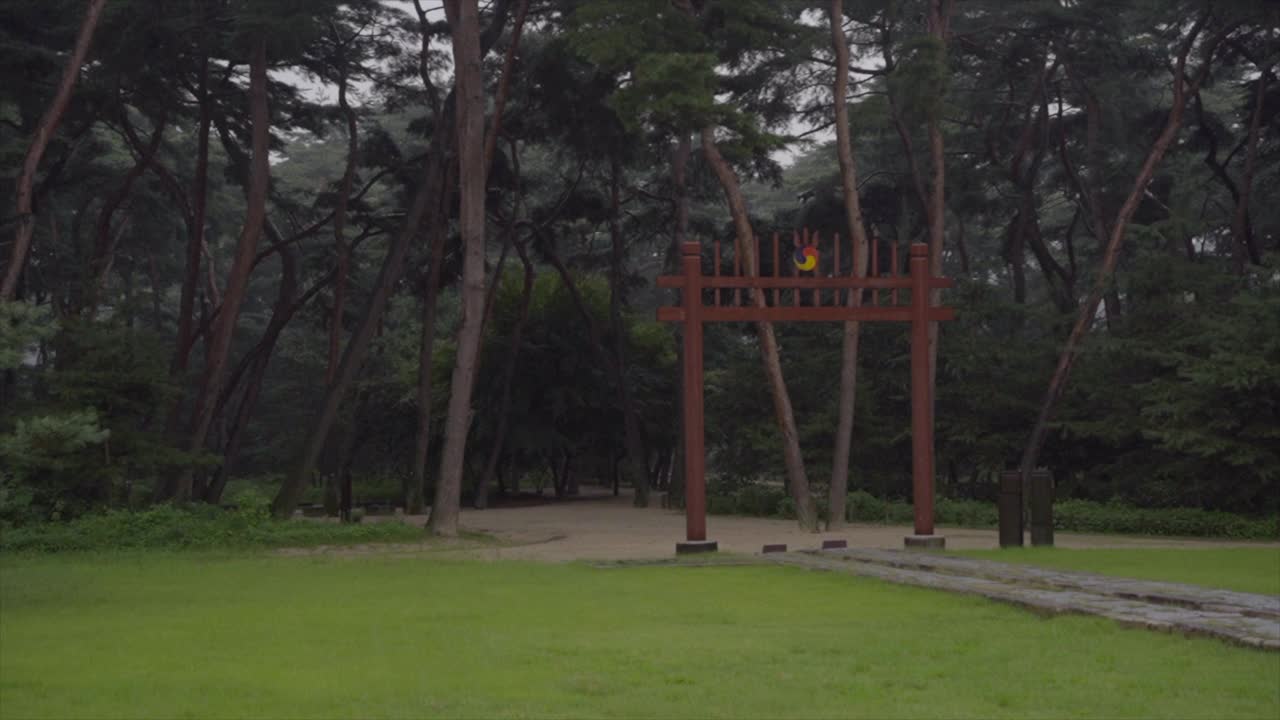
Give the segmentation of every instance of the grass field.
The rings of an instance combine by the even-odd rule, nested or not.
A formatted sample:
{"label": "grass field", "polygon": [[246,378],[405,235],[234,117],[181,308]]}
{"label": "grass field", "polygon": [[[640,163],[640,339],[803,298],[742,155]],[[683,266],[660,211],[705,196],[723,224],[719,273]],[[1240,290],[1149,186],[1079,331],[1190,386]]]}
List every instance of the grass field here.
{"label": "grass field", "polygon": [[1002,550],[958,551],[954,554],[971,557],[1070,570],[1079,570],[1126,577],[1177,582],[1255,593],[1280,594],[1280,548],[1258,547],[1259,548],[1099,549],[1077,550],[1053,548],[1022,548]]}
{"label": "grass field", "polygon": [[423,558],[357,558],[139,553],[106,555],[0,557],[0,714],[3,718],[342,717],[1054,717],[1276,718],[1280,711],[1280,656],[1216,642],[1121,628],[1103,619],[1075,617],[1048,619],[986,601],[846,576],[775,567],[651,567],[600,569],[579,565],[465,562]]}

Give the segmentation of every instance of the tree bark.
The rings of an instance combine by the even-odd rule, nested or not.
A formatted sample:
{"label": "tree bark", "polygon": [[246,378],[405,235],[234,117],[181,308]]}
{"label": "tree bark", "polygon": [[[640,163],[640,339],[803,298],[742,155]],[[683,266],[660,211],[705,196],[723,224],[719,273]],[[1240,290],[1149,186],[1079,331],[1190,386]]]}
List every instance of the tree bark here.
{"label": "tree bark", "polygon": [[[166,126],[166,118],[162,115],[157,121],[151,137],[145,146],[136,149],[139,154],[134,164],[126,174],[120,186],[105,202],[99,213],[97,221],[93,256],[89,264],[89,275],[82,309],[90,320],[94,318],[107,282],[115,251],[126,220],[113,233],[113,218],[128,199],[136,182],[144,173],[157,153],[162,142]],[[122,128],[128,128],[125,133],[132,133],[128,117],[122,117]],[[128,108],[121,106],[121,114],[127,116]]]}
{"label": "tree bark", "polygon": [[332,313],[329,331],[329,340],[325,384],[332,384],[337,373],[343,325],[346,290],[351,260],[350,249],[345,236],[346,222],[350,198],[358,163],[359,143],[357,114],[347,100],[348,78],[345,68],[339,73],[338,92],[338,103],[345,120],[348,139],[347,161],[340,184],[334,218],[334,237],[337,254]]}
{"label": "tree bark", "polygon": [[446,172],[446,178],[434,209],[428,220],[429,266],[423,297],[419,351],[417,401],[417,422],[412,474],[405,501],[408,514],[421,514],[424,508],[427,474],[426,470],[430,444],[433,401],[434,348],[437,307],[445,242],[447,238],[447,220],[454,174],[451,166]]}
{"label": "tree bark", "polygon": [[457,89],[456,121],[459,153],[460,230],[463,253],[463,275],[460,289],[462,314],[445,429],[445,440],[428,528],[433,535],[456,537],[466,445],[472,418],[471,398],[476,372],[484,310],[485,284],[484,262],[485,244],[484,92],[479,35],[477,0],[445,0],[445,10],[450,24]]}
{"label": "tree bark", "polygon": [[[853,153],[847,103],[849,51],[843,28],[843,0],[831,0],[829,11],[831,38],[836,61],[833,95],[837,138],[836,147],[841,173],[841,180],[847,230],[852,241],[852,270],[854,277],[866,277],[867,237],[861,214],[856,165]],[[860,328],[859,322],[846,322],[843,329],[838,416],[829,493],[828,530],[840,530],[845,524],[849,461],[854,423]],[[847,301],[850,308],[862,305],[862,290],[851,289]]]}
{"label": "tree bark", "polygon": [[[756,322],[765,372],[768,380],[776,418],[782,438],[785,464],[791,493],[796,505],[797,519],[802,528],[814,532],[818,531],[818,517],[810,489],[799,444],[798,433],[788,391],[782,371],[778,346],[771,322],[764,321]],[[730,209],[736,232],[735,253],[742,258],[742,265],[748,277],[757,277],[759,272],[757,248],[744,199],[735,173],[720,153],[714,139],[714,128],[709,127],[702,129],[701,136],[704,155],[718,178]],[[763,292],[748,292],[756,307],[765,307],[765,301]]]}
{"label": "tree bark", "polygon": [[[927,214],[929,226],[930,276],[942,276],[942,259],[945,237],[945,165],[944,142],[941,129],[941,116],[931,116],[928,121],[928,131],[932,176],[929,199],[930,203]],[[930,0],[927,20],[928,32],[940,42],[945,51],[950,20],[955,0]],[[929,349],[929,424],[933,425],[936,412],[937,363],[939,328],[938,321],[930,321],[928,327]],[[932,289],[930,293],[930,303],[934,306],[941,305],[941,289]]]}
{"label": "tree bark", "polygon": [[[265,220],[270,174],[269,156],[270,122],[268,102],[266,36],[255,39],[250,66],[250,87],[249,91],[253,152],[251,164],[245,223],[239,238],[217,319],[208,339],[208,362],[194,408],[191,431],[186,448],[192,454],[203,450],[212,420],[217,398],[222,388],[231,342],[241,305],[246,295],[250,273]],[[188,469],[180,473],[172,490],[172,500],[182,503],[191,500],[193,473]]]}
{"label": "tree bark", "polygon": [[171,362],[171,374],[176,377],[186,371],[195,335],[194,308],[199,285],[201,256],[205,243],[205,230],[207,207],[209,152],[209,145],[212,122],[212,102],[208,91],[209,59],[206,53],[202,60],[199,94],[199,124],[197,132],[197,152],[191,198],[191,217],[178,319],[177,339],[173,358]]}
{"label": "tree bark", "polygon": [[248,381],[228,431],[224,447],[222,463],[213,473],[203,499],[207,504],[218,504],[238,457],[248,423],[256,406],[275,345],[281,333],[301,304],[296,302],[297,288],[297,261],[295,249],[284,245],[280,250],[281,266],[281,283],[271,317],[260,342],[253,352]]}
{"label": "tree bark", "polygon": [[498,425],[492,447],[477,489],[474,504],[477,509],[484,509],[487,505],[487,491],[492,482],[505,449],[505,444],[509,426],[509,418],[512,392],[524,330],[528,317],[535,275],[534,267],[528,255],[524,242],[518,238],[512,237],[523,266],[523,280],[520,310],[511,334],[503,376],[503,384],[498,416]]}
{"label": "tree bark", "polygon": [[496,148],[496,144],[501,131],[502,119],[509,91],[510,78],[528,10],[529,0],[519,0],[513,26],[511,39],[504,57],[504,61],[495,95],[495,103],[492,123],[484,141],[483,165],[486,175],[491,167]]}
{"label": "tree bark", "polygon": [[[672,152],[671,161],[675,216],[673,224],[672,239],[666,258],[665,272],[669,275],[677,274],[681,256],[680,248],[687,238],[689,219],[689,203],[687,187],[687,169],[692,150],[690,136],[682,131]],[[677,419],[677,436],[676,447],[666,491],[668,500],[668,507],[683,507],[684,489],[684,475],[685,433],[683,403],[684,393],[682,328],[675,323],[675,337],[677,354],[674,367],[676,395],[674,409]]]}
{"label": "tree bark", "polygon": [[1250,221],[1249,208],[1252,193],[1262,112],[1268,80],[1271,73],[1271,65],[1259,68],[1259,76],[1256,80],[1254,103],[1247,139],[1244,168],[1241,180],[1240,192],[1232,220],[1232,233],[1242,254],[1247,254],[1252,264],[1262,265],[1261,251],[1257,244]]}
{"label": "tree bark", "polygon": [[625,439],[627,455],[625,461],[634,491],[634,506],[647,507],[649,503],[650,485],[646,467],[644,447],[637,410],[627,380],[626,349],[626,337],[622,319],[624,276],[624,244],[621,228],[621,209],[620,190],[622,170],[616,151],[611,157],[610,190],[611,211],[609,225],[611,242],[610,265],[610,322],[611,326],[614,376],[617,399],[623,413]]}
{"label": "tree bark", "polygon": [[89,0],[74,46],[65,66],[54,98],[39,122],[26,154],[16,185],[16,233],[8,264],[0,284],[0,301],[12,301],[16,295],[19,282],[28,257],[35,228],[34,207],[34,180],[41,160],[67,108],[82,66],[85,62],[106,0]]}
{"label": "tree bark", "polygon": [[[405,504],[410,514],[421,514],[425,496],[430,435],[434,374],[433,362],[435,334],[435,322],[444,246],[447,237],[450,196],[446,194],[441,197],[439,208],[429,223],[430,262],[422,314],[422,332],[419,345],[418,402],[418,420],[410,485],[406,490]],[[494,116],[485,137],[483,165],[486,179],[483,183],[487,188],[487,178],[496,149],[496,142],[501,132],[502,118],[510,85],[509,81],[528,8],[528,0],[520,0],[511,40],[506,52],[495,100]],[[445,188],[452,188],[454,175],[449,174],[445,183]],[[494,288],[501,271],[501,260],[496,270]],[[419,3],[415,5],[419,10],[420,19],[426,18]],[[424,83],[431,83],[424,69]],[[485,300],[486,318],[489,302]],[[434,94],[434,86],[429,85],[430,91]],[[482,40],[482,55],[486,51]],[[507,249],[504,244],[503,260]],[[425,46],[423,52],[430,52]]]}
{"label": "tree bark", "polygon": [[1216,47],[1235,26],[1230,26],[1205,44],[1203,65],[1195,78],[1188,81],[1185,64],[1192,47],[1209,17],[1209,11],[1205,11],[1195,21],[1177,55],[1173,83],[1173,102],[1165,125],[1151,147],[1130,191],[1111,226],[1110,235],[1099,270],[1089,294],[1078,312],[1076,320],[1061,353],[1019,465],[1024,487],[1028,487],[1030,472],[1035,468],[1054,411],[1063,393],[1080,345],[1094,318],[1105,294],[1119,259],[1119,254],[1127,225],[1133,216],[1156,169],[1174,140],[1181,126],[1187,98],[1195,95],[1208,72]]}
{"label": "tree bark", "polygon": [[[432,137],[420,185],[414,195],[400,232],[389,248],[381,266],[368,306],[350,337],[334,382],[327,387],[321,409],[316,415],[294,470],[286,477],[272,504],[272,514],[279,518],[287,518],[296,506],[302,491],[313,472],[336,418],[342,401],[364,361],[375,333],[379,327],[390,297],[404,270],[404,261],[411,243],[417,236],[432,202],[438,201],[445,188],[445,176],[450,165],[449,153],[454,144],[455,123],[442,122]],[[510,0],[495,0],[493,21],[479,40],[484,51],[493,44],[505,20]],[[441,118],[454,113],[455,91],[451,91],[443,103]]]}

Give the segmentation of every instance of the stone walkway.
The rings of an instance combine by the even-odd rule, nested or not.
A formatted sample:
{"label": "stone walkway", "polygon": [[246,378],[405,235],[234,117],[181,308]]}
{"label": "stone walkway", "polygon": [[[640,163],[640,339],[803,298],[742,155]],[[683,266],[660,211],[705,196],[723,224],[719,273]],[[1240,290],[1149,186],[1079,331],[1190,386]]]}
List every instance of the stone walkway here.
{"label": "stone walkway", "polygon": [[948,556],[890,550],[852,549],[769,554],[760,557],[766,560],[818,570],[844,572],[881,579],[885,581],[976,595],[1050,614],[1074,613],[1099,615],[1126,625],[1158,630],[1217,637],[1237,644],[1280,652],[1280,596],[1234,592],[1173,583],[1129,579]]}

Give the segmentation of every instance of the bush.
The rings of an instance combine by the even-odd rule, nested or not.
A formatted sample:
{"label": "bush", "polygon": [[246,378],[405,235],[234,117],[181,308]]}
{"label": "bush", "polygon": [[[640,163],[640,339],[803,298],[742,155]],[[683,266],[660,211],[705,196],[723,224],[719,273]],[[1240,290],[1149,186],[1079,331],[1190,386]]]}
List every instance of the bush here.
{"label": "bush", "polygon": [[848,494],[846,501],[846,520],[850,522],[861,522],[895,524],[910,523],[913,518],[911,505],[901,501],[886,501],[875,497],[865,491],[859,490]]}
{"label": "bush", "polygon": [[[1054,504],[1054,525],[1057,530],[1076,532],[1140,534],[1149,535],[1271,540],[1280,539],[1280,516],[1258,519],[1223,512],[1189,508],[1139,508],[1116,502],[1106,503],[1078,500],[1063,500]],[[770,516],[794,519],[796,503],[777,486],[745,485],[733,493],[712,495],[708,499],[708,511],[713,514],[735,514],[765,517]],[[912,504],[899,500],[886,501],[860,490],[847,494],[846,521],[883,524],[909,524],[914,520]],[[940,525],[973,528],[995,528],[999,522],[996,504],[981,501],[938,498],[935,507],[935,520]],[[828,510],[826,496],[816,496],[820,518],[826,518]]]}
{"label": "bush", "polygon": [[1280,516],[1256,519],[1219,511],[1209,511],[1196,508],[1139,508],[1119,503],[1101,503],[1078,500],[1065,500],[1054,505],[1054,525],[1056,529],[1080,532],[1125,533],[1172,536],[1217,537],[1240,539],[1280,539]]}
{"label": "bush", "polygon": [[7,529],[0,535],[0,551],[39,551],[50,552],[131,549],[237,549],[325,544],[343,544],[384,541],[411,541],[423,538],[422,529],[395,522],[364,524],[341,524],[299,521],[279,521],[271,519],[265,505],[254,503],[233,512],[210,506],[194,506],[186,510],[163,504],[143,511],[114,510],[86,515],[67,523],[45,523]]}
{"label": "bush", "polygon": [[974,528],[993,528],[998,526],[998,507],[993,503],[970,500],[956,500],[944,498],[939,498],[935,505],[935,521],[940,524]]}
{"label": "bush", "polygon": [[789,501],[781,487],[757,484],[755,485],[748,485],[739,490],[735,498],[736,513],[764,517],[780,514],[780,505],[785,498]]}

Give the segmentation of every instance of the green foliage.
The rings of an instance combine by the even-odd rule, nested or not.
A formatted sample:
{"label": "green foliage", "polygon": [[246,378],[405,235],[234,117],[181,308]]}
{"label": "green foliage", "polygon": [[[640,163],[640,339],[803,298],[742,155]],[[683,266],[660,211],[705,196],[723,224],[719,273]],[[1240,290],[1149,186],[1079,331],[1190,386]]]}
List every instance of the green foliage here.
{"label": "green foliage", "polygon": [[949,84],[948,62],[946,48],[941,39],[925,35],[909,38],[903,43],[893,71],[888,77],[889,89],[899,104],[903,113],[908,119],[917,122],[939,119]]}
{"label": "green foliage", "polygon": [[1174,536],[1269,540],[1280,540],[1280,516],[1258,519],[1217,511],[1208,511],[1196,508],[1140,508],[1118,503],[1098,503],[1076,500],[1064,500],[1054,504],[1054,524],[1057,529],[1082,532],[1117,533]]}
{"label": "green foliage", "polygon": [[156,549],[199,550],[222,550],[326,544],[347,544],[422,540],[421,529],[395,522],[360,524],[339,524],[315,521],[277,521],[270,518],[265,504],[253,503],[231,512],[205,505],[182,509],[169,505],[160,505],[144,511],[113,510],[85,515],[69,522],[34,524],[5,530],[0,536],[0,551],[69,552],[74,551]]}
{"label": "green foliage", "polygon": [[37,344],[50,338],[57,332],[57,325],[52,319],[49,307],[36,305],[24,302],[0,302],[0,371],[18,368]]}
{"label": "green foliage", "polygon": [[[12,509],[7,513],[13,521],[26,516],[37,516],[57,520],[65,513],[83,512],[93,502],[109,496],[110,473],[103,470],[108,467],[105,444],[111,432],[101,427],[97,411],[90,409],[18,420],[14,431],[0,437],[0,462],[11,474],[8,504]],[[25,510],[16,506],[21,497],[29,503]]]}
{"label": "green foliage", "polygon": [[[1102,503],[1080,500],[1060,500],[1054,504],[1054,525],[1057,530],[1073,532],[1266,540],[1280,540],[1280,515],[1267,518],[1252,518],[1230,513],[1192,508],[1140,508],[1116,502]],[[732,514],[765,517],[794,518],[794,501],[777,486],[750,483],[733,490],[711,488],[707,509],[713,514]],[[846,521],[881,524],[910,524],[914,518],[912,504],[900,500],[892,501],[881,499],[861,489],[848,494],[846,501]],[[939,498],[935,504],[935,520],[939,525],[972,528],[995,528],[998,522],[997,508],[992,502]],[[820,496],[821,516],[826,517],[825,496]]]}
{"label": "green foliage", "polygon": [[14,478],[4,472],[0,472],[0,531],[6,531],[13,526],[40,520],[39,514],[35,507],[35,493],[33,488],[29,485],[17,482]]}
{"label": "green foliage", "polygon": [[125,503],[134,485],[149,483],[178,467],[208,463],[210,458],[193,456],[174,449],[167,439],[148,427],[153,417],[173,397],[164,350],[155,336],[147,331],[123,328],[113,321],[95,323],[72,320],[63,322],[56,335],[47,335],[54,360],[53,372],[35,372],[39,393],[17,405],[9,431],[0,433],[0,461],[10,472],[13,482],[31,487],[31,514],[45,519],[74,516],[96,505]]}
{"label": "green foliage", "polygon": [[102,445],[110,435],[109,431],[100,427],[96,410],[83,410],[56,416],[43,416],[18,421],[12,433],[0,438],[0,456],[17,478],[28,482],[47,479],[41,473],[63,473],[79,465],[74,456],[87,448]]}

